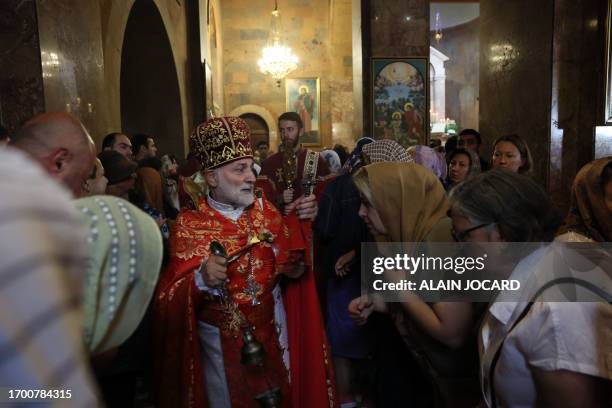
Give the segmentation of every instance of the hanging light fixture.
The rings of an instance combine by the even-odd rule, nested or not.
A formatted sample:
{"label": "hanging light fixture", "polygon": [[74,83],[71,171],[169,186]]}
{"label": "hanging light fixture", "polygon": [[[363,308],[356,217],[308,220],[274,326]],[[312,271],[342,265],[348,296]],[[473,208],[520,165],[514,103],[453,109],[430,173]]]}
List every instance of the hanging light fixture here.
{"label": "hanging light fixture", "polygon": [[281,39],[281,30],[282,32],[280,13],[278,9],[277,0],[275,0],[275,7],[272,13],[271,28],[267,45],[262,51],[262,57],[258,61],[258,65],[260,70],[263,74],[272,76],[276,81],[277,86],[280,87],[282,79],[289,73],[297,68],[298,58],[292,52],[291,48],[282,44]]}
{"label": "hanging light fixture", "polygon": [[442,30],[441,32],[439,20],[440,14],[439,12],[436,12],[435,19],[435,36],[434,36],[438,44],[443,37]]}

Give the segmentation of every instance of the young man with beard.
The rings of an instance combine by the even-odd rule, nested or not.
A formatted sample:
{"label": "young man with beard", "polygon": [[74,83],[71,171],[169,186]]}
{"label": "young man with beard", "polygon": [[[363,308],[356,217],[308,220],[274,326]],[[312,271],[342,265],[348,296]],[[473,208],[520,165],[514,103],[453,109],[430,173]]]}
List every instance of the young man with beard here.
{"label": "young man with beard", "polygon": [[273,201],[279,210],[286,212],[294,207],[289,205],[303,194],[303,187],[304,175],[309,169],[305,165],[307,157],[316,157],[316,165],[313,170],[315,180],[320,179],[329,174],[329,169],[325,160],[316,153],[302,147],[299,141],[300,137],[304,134],[304,127],[301,117],[295,112],[285,112],[278,118],[278,123],[283,149],[288,148],[293,149],[296,165],[293,179],[288,181],[283,169],[283,159],[286,157],[284,152],[280,151],[269,157],[262,165],[261,176],[265,176],[274,183],[276,191],[276,197],[267,197]]}
{"label": "young man with beard", "polygon": [[[202,164],[209,189],[207,196],[200,199],[195,210],[183,209],[178,216],[170,241],[170,261],[160,283],[155,302],[156,312],[155,353],[157,357],[157,402],[159,407],[249,407],[258,405],[257,399],[271,390],[278,389],[281,407],[336,406],[332,372],[325,353],[328,349],[311,280],[306,280],[310,293],[303,289],[303,264],[301,260],[305,247],[272,204],[264,198],[257,198],[254,193],[253,157],[248,126],[242,119],[234,117],[212,118],[196,128],[190,139],[191,150],[196,153]],[[312,196],[296,200],[291,217],[310,220],[317,215],[316,199]],[[244,359],[242,348],[252,343],[253,338],[262,345],[266,353],[262,363],[249,365]],[[221,244],[225,253],[213,250],[216,244]]]}

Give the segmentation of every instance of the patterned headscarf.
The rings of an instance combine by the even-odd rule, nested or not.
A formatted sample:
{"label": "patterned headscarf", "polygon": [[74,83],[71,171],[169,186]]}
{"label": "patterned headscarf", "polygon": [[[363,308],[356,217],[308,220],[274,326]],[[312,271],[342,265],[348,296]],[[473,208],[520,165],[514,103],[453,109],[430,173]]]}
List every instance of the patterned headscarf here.
{"label": "patterned headscarf", "polygon": [[413,161],[408,155],[404,147],[395,141],[388,139],[384,139],[382,140],[378,140],[363,147],[362,151],[367,155],[371,163],[384,162],[411,162]]}
{"label": "patterned headscarf", "polygon": [[338,173],[341,169],[341,164],[340,159],[337,153],[333,150],[327,149],[329,150],[325,150],[321,151],[320,155],[325,159],[328,164],[331,173],[335,174]]}
{"label": "patterned headscarf", "polygon": [[612,217],[605,203],[604,188],[602,181],[602,175],[604,170],[612,161],[612,157],[604,157],[589,163],[582,167],[576,176],[572,187],[570,209],[564,225],[561,230],[561,232],[573,231],[579,233],[599,242],[607,242],[612,241]]}
{"label": "patterned headscarf", "polygon": [[361,155],[363,147],[368,144],[372,143],[376,140],[368,137],[361,137],[357,142],[355,147],[343,166],[343,170],[347,173],[351,173],[355,169],[361,164]]}
{"label": "patterned headscarf", "polygon": [[421,145],[413,146],[407,149],[409,154],[412,154],[414,161],[433,172],[439,179],[444,180],[447,174],[447,167],[445,158],[442,154],[427,146]]}
{"label": "patterned headscarf", "polygon": [[162,242],[159,228],[153,219],[133,205],[121,198],[108,196],[94,196],[77,200],[76,205],[83,213],[89,226],[89,263],[86,275],[84,290],[84,340],[92,354],[98,354],[120,345],[133,333],[143,317],[154,291],[159,275],[162,258]]}

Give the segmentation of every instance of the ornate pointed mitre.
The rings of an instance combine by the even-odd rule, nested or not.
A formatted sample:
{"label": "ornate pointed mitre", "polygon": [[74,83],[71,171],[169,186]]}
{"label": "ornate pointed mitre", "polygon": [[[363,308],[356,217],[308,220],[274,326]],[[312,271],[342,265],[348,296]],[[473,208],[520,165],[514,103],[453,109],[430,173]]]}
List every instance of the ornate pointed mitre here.
{"label": "ornate pointed mitre", "polygon": [[190,149],[195,152],[201,163],[204,169],[212,169],[242,158],[253,157],[252,149],[250,141],[250,131],[248,126],[245,121],[237,117],[215,117],[197,126],[192,133],[190,137]]}

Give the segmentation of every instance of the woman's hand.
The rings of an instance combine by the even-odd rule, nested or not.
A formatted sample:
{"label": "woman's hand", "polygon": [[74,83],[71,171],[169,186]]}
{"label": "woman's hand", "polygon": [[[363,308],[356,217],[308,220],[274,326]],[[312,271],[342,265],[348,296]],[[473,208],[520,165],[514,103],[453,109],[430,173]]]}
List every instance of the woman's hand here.
{"label": "woman's hand", "polygon": [[350,303],[348,307],[349,315],[358,325],[363,325],[366,323],[369,316],[374,310],[374,302],[366,296],[361,296],[361,297],[353,299]]}
{"label": "woman's hand", "polygon": [[335,272],[337,276],[342,277],[346,276],[348,273],[352,262],[355,258],[356,252],[354,249],[342,255],[337,261],[335,265]]}

